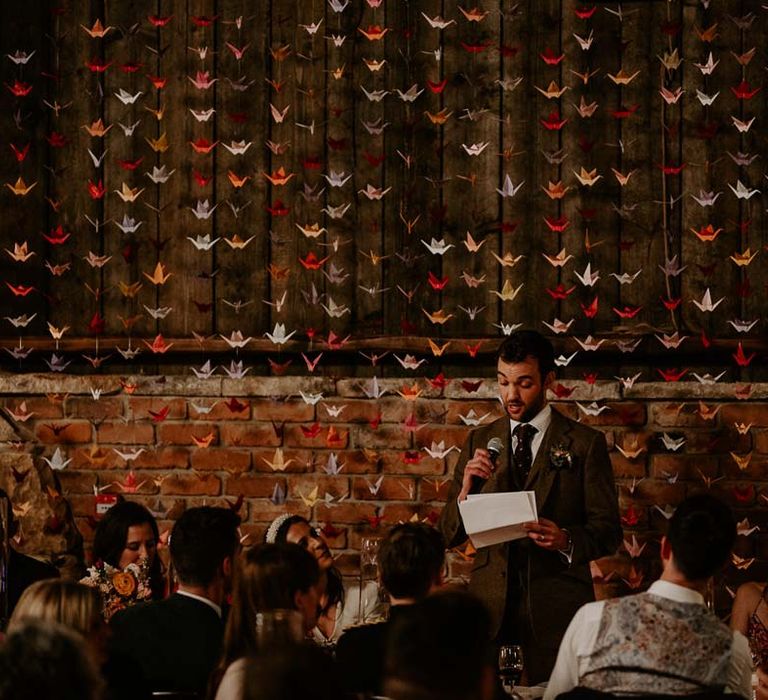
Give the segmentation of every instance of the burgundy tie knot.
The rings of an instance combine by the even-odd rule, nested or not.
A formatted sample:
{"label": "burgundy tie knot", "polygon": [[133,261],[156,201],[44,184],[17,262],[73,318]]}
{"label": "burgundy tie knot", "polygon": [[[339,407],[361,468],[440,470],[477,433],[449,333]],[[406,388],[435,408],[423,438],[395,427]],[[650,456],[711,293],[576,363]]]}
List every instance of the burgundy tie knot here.
{"label": "burgundy tie knot", "polygon": [[533,459],[531,446],[534,435],[538,432],[537,428],[527,423],[520,423],[513,429],[513,435],[516,440],[513,455],[515,468],[519,470],[523,478],[523,483],[527,478],[532,466]]}

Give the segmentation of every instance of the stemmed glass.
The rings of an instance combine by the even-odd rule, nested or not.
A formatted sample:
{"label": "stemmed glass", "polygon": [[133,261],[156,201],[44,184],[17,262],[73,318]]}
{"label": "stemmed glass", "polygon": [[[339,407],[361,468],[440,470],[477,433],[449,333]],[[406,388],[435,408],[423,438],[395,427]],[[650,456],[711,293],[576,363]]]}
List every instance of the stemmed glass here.
{"label": "stemmed glass", "polygon": [[519,694],[514,691],[515,685],[519,684],[524,667],[523,653],[521,645],[504,645],[499,648],[498,666],[499,676],[506,694],[516,698],[520,698]]}
{"label": "stemmed glass", "polygon": [[360,551],[360,577],[358,617],[358,624],[364,624],[366,621],[365,617],[366,603],[364,590],[368,581],[376,581],[378,578],[378,549],[380,542],[380,537],[363,537],[361,540]]}
{"label": "stemmed glass", "polygon": [[256,639],[258,651],[262,651],[272,648],[291,646],[295,644],[300,644],[304,639],[303,619],[302,615],[298,610],[288,609],[274,609],[260,612],[256,614]]}

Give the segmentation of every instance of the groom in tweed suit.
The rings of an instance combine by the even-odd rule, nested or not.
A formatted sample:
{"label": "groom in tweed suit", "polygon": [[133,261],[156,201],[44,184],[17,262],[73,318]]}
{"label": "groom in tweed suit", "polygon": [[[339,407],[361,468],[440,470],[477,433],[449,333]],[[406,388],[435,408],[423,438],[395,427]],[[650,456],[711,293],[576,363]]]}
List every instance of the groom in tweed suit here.
{"label": "groom in tweed suit", "polygon": [[[469,494],[527,490],[535,491],[539,521],[527,524],[528,538],[480,549],[475,557],[469,588],[488,605],[497,642],[523,644],[528,682],[532,684],[549,679],[565,629],[580,606],[595,599],[589,561],[614,552],[622,539],[613,473],[603,434],[569,419],[547,405],[546,392],[554,380],[554,351],[550,342],[535,331],[519,331],[506,338],[497,352],[497,377],[501,400],[508,415],[471,433],[462,451],[439,525],[449,547],[458,545],[467,538],[457,505]],[[505,447],[494,461],[486,450],[489,441],[496,436]]]}

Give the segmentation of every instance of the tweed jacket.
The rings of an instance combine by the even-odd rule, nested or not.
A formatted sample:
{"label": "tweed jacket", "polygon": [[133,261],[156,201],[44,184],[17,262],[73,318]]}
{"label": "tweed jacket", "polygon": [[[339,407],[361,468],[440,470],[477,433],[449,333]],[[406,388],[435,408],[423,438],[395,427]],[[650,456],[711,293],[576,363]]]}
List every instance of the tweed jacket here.
{"label": "tweed jacket", "polygon": [[[574,545],[570,564],[562,554],[542,549],[527,539],[481,548],[475,556],[469,588],[487,604],[492,617],[494,634],[498,633],[508,601],[509,576],[517,574],[527,597],[528,614],[534,635],[542,646],[556,649],[572,617],[581,605],[595,599],[589,561],[615,552],[622,538],[614,477],[603,433],[568,419],[553,408],[551,420],[525,482],[515,475],[512,455],[510,420],[505,416],[470,433],[456,466],[446,505],[440,517],[439,527],[449,547],[456,546],[466,539],[457,503],[466,464],[477,448],[485,448],[491,438],[500,437],[505,447],[496,462],[497,468],[481,489],[481,493],[521,490],[534,490],[536,497],[538,515],[569,531]],[[511,552],[516,571],[511,571],[508,565]],[[557,459],[565,453],[567,459]]]}

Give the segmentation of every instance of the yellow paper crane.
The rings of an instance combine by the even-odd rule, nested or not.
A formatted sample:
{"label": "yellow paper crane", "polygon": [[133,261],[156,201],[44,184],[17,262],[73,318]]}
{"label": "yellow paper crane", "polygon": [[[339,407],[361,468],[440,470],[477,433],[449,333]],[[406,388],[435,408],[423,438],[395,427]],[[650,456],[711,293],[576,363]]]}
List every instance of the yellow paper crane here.
{"label": "yellow paper crane", "polygon": [[283,471],[296,460],[292,459],[285,460],[282,448],[278,447],[275,451],[272,461],[270,461],[263,457],[261,459],[274,471]]}
{"label": "yellow paper crane", "polygon": [[501,292],[494,290],[492,293],[499,297],[503,301],[510,301],[514,300],[525,284],[523,282],[518,288],[513,288],[510,280],[506,280],[502,288]]}
{"label": "yellow paper crane", "polygon": [[155,153],[162,153],[168,150],[170,146],[169,141],[168,143],[166,132],[162,132],[164,133],[156,139],[152,139],[148,138],[145,139]]}

